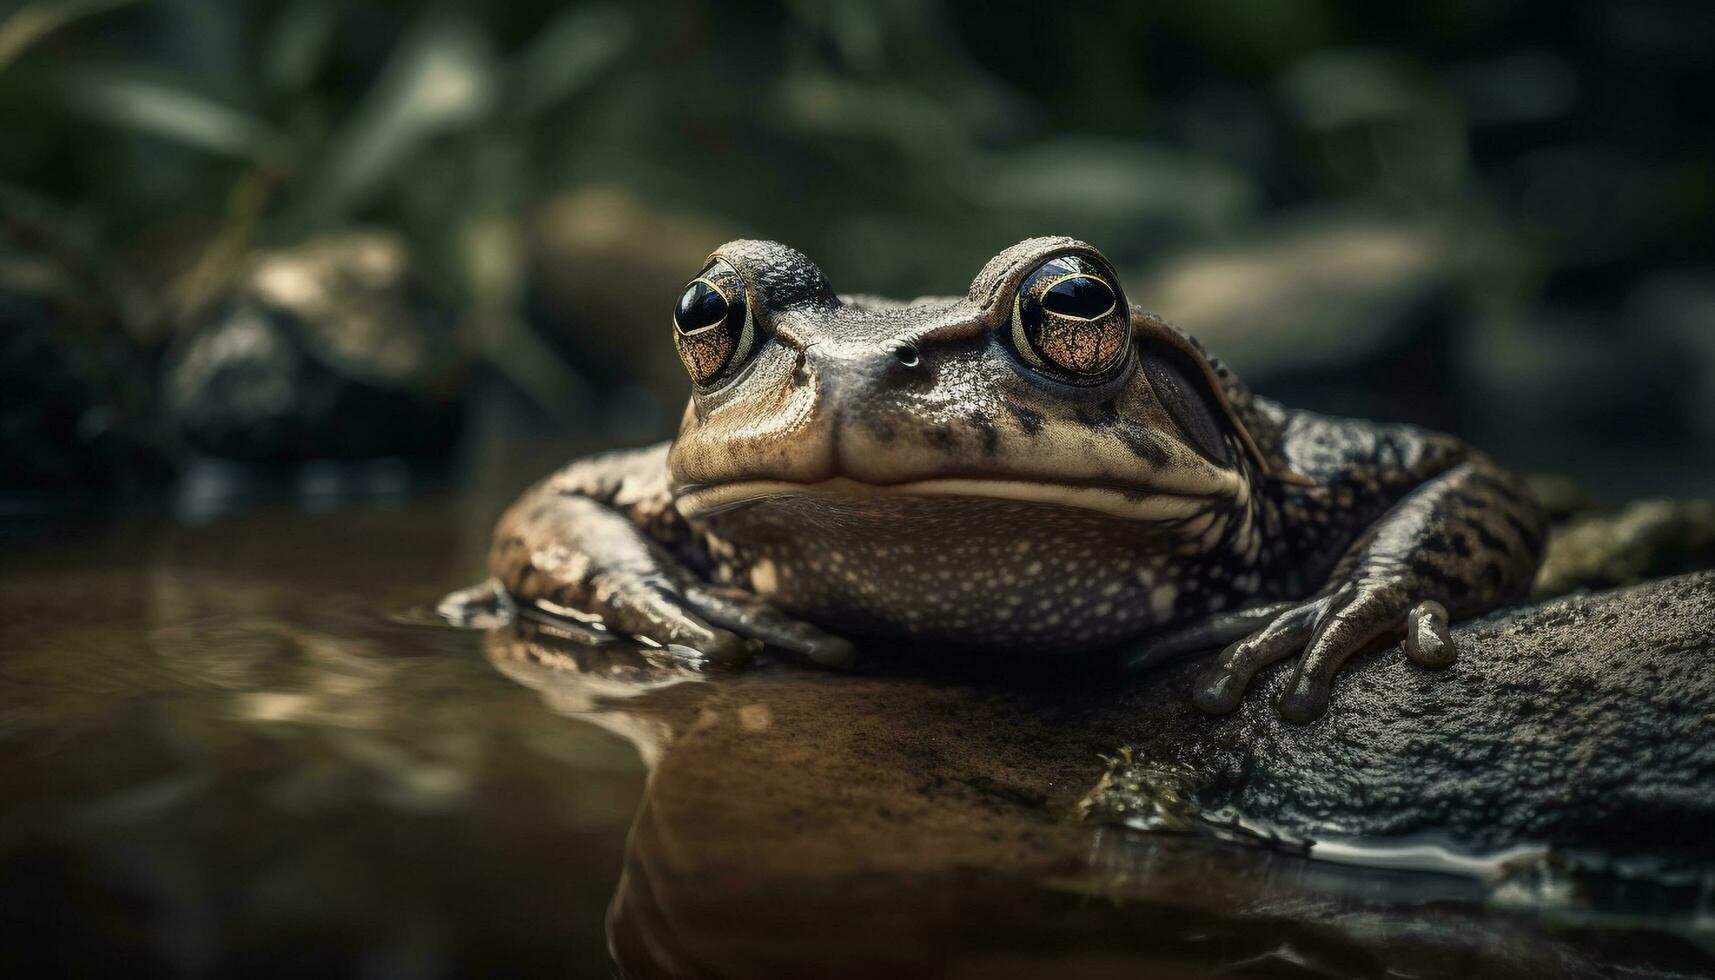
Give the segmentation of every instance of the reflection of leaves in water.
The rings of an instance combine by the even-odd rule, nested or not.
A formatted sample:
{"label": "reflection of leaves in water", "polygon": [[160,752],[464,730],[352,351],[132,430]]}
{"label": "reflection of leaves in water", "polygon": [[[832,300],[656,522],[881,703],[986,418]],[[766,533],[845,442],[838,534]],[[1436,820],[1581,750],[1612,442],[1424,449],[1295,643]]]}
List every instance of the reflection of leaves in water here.
{"label": "reflection of leaves in water", "polygon": [[0,756],[5,757],[6,807],[0,817],[0,903],[8,962],[21,975],[112,974],[244,974],[312,952],[318,962],[378,964],[412,973],[514,973],[522,962],[579,962],[601,956],[600,917],[643,775],[631,746],[595,728],[550,715],[481,659],[471,634],[392,622],[380,610],[418,592],[442,558],[446,513],[426,517],[398,539],[372,536],[380,516],[336,519],[236,520],[167,535],[121,527],[109,537],[80,536],[75,558],[57,546],[1,576]]}
{"label": "reflection of leaves in water", "polygon": [[[190,712],[175,722],[201,731],[188,739],[194,744],[230,740],[233,730],[258,735],[297,761],[278,770],[261,792],[278,806],[294,810],[339,808],[358,798],[408,810],[437,812],[466,807],[504,747],[492,744],[493,727],[467,721],[487,703],[470,692],[470,681],[482,675],[468,658],[399,656],[396,632],[365,617],[323,610],[315,615],[294,615],[289,609],[296,601],[264,583],[223,580],[218,589],[194,576],[161,574],[154,579],[154,616],[165,625],[150,631],[150,645],[175,682],[189,689],[221,690],[223,709],[213,717]],[[210,727],[227,734],[215,740]]]}
{"label": "reflection of leaves in water", "polygon": [[439,728],[423,717],[424,705],[409,700],[420,687],[422,665],[389,660],[372,642],[301,627],[274,614],[214,615],[155,630],[150,638],[162,661],[184,682],[226,689],[226,712],[248,729],[292,745],[307,743],[302,765],[288,768],[264,792],[279,805],[292,809],[316,809],[368,795],[408,810],[443,810],[463,804],[476,783],[484,749],[471,737]]}

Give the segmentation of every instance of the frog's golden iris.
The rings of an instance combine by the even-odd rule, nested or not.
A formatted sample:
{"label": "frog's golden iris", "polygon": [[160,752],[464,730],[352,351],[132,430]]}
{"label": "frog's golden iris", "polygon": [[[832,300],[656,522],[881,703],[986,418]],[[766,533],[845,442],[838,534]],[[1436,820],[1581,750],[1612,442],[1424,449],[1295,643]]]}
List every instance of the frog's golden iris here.
{"label": "frog's golden iris", "polygon": [[673,319],[675,345],[682,361],[695,383],[706,386],[742,366],[754,346],[755,328],[742,280],[727,262],[716,260],[684,288],[675,306]]}
{"label": "frog's golden iris", "polygon": [[1011,345],[1030,366],[1078,381],[1105,378],[1123,359],[1132,332],[1127,309],[1109,273],[1093,259],[1080,254],[1065,254],[1046,260],[1025,278],[1014,295],[1011,329]]}

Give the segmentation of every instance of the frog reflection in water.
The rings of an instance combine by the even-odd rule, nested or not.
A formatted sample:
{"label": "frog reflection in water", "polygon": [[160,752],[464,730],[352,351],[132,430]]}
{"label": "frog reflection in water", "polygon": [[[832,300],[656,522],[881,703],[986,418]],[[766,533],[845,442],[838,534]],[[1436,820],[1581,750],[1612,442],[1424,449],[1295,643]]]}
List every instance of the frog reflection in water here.
{"label": "frog reflection in water", "polygon": [[1428,667],[1453,659],[1447,619],[1483,613],[1524,594],[1541,557],[1545,520],[1522,482],[1458,440],[1409,426],[1329,418],[1260,399],[1187,335],[1128,302],[1110,265],[1093,247],[1064,237],[1022,241],[987,263],[965,297],[899,302],[838,294],[806,256],[774,242],[734,241],[718,249],[677,300],[671,334],[694,386],[677,438],[668,444],[579,460],[527,492],[499,522],[489,563],[496,580],[515,600],[587,619],[708,663],[740,660],[764,643],[833,666],[853,658],[852,639],[912,638],[990,653],[1066,654],[1112,650],[1129,670],[1225,645],[1195,685],[1194,702],[1209,712],[1232,711],[1260,668],[1296,658],[1278,710],[1304,723],[1324,713],[1333,676],[1354,652],[1403,634],[1406,656]]}

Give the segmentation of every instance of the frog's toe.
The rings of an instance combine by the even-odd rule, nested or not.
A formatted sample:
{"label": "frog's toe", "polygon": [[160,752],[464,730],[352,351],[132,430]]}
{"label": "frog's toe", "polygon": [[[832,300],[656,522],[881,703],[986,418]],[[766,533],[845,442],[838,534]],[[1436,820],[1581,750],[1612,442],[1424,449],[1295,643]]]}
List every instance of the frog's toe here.
{"label": "frog's toe", "polygon": [[1236,709],[1254,675],[1264,667],[1303,649],[1327,600],[1318,599],[1291,608],[1279,614],[1263,628],[1224,649],[1194,683],[1193,702],[1199,709],[1212,714],[1226,714]]}
{"label": "frog's toe", "polygon": [[753,657],[757,646],[733,631],[712,623],[694,611],[683,593],[659,574],[603,574],[596,575],[594,591],[599,600],[602,621],[609,629],[653,644],[684,660],[724,666],[743,663]]}
{"label": "frog's toe", "polygon": [[510,622],[516,610],[514,601],[497,579],[491,578],[481,584],[449,593],[436,605],[436,613],[452,625],[468,628],[492,628]]}
{"label": "frog's toe", "polygon": [[700,613],[712,622],[770,645],[799,654],[820,665],[837,668],[849,667],[856,660],[856,649],[850,641],[827,633],[810,624],[793,619],[754,595],[739,589],[694,584],[685,590],[686,599]]}
{"label": "frog's toe", "polygon": [[668,651],[681,658],[718,666],[738,666],[749,662],[757,652],[757,647],[739,635],[717,627],[708,627],[704,636],[687,643],[682,640],[665,644]]}
{"label": "frog's toe", "polygon": [[1452,664],[1457,651],[1449,633],[1449,615],[1443,604],[1431,600],[1420,603],[1413,608],[1407,618],[1405,654],[1414,663],[1425,668],[1442,668]]}
{"label": "frog's toe", "polygon": [[1170,632],[1150,637],[1123,651],[1120,657],[1120,668],[1126,671],[1141,671],[1189,654],[1224,647],[1253,633],[1267,625],[1282,614],[1299,606],[1299,602],[1285,602],[1220,613]]}
{"label": "frog's toe", "polygon": [[650,612],[645,622],[635,622],[623,631],[635,638],[660,646],[681,660],[718,666],[734,666],[750,661],[757,648],[736,633],[712,624],[685,610],[676,610],[670,613]]}
{"label": "frog's toe", "polygon": [[1395,590],[1387,587],[1369,588],[1349,586],[1337,592],[1328,611],[1324,613],[1295,667],[1277,706],[1282,716],[1293,723],[1306,724],[1317,719],[1326,711],[1334,676],[1349,658],[1383,634],[1402,626],[1402,604]]}
{"label": "frog's toe", "polygon": [[676,610],[665,615],[652,616],[652,622],[629,631],[632,635],[654,641],[678,658],[720,666],[733,666],[745,663],[752,659],[758,648],[737,633],[710,623],[686,610]]}

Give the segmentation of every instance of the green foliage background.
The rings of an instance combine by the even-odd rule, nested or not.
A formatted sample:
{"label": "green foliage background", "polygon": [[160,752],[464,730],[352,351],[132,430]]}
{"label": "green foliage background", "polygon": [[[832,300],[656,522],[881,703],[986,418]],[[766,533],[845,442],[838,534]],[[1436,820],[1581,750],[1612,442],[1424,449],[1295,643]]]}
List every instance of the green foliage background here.
{"label": "green foliage background", "polygon": [[[1554,465],[1576,447],[1639,448],[1659,459],[1709,446],[1715,427],[1715,278],[1710,272],[1715,150],[1705,108],[1715,84],[1715,8],[1696,4],[1419,1],[1395,4],[1234,0],[1181,4],[837,2],[392,3],[376,1],[39,0],[0,14],[0,179],[71,210],[139,284],[148,329],[166,333],[253,248],[285,246],[353,225],[398,231],[461,320],[464,342],[546,418],[629,436],[668,431],[684,384],[660,331],[674,288],[715,243],[738,235],[780,238],[812,255],[841,290],[909,295],[962,290],[986,258],[1022,236],[1065,232],[1096,242],[1129,273],[1135,295],[1176,260],[1257,242],[1267,260],[1291,258],[1295,229],[1363,220],[1433,234],[1439,257],[1426,275],[1456,299],[1453,368],[1436,368],[1438,393],[1353,401],[1275,354],[1281,339],[1217,322],[1185,324],[1262,382],[1332,410],[1373,410],[1471,430],[1531,465]],[[1365,265],[1293,302],[1286,333],[1336,321],[1341,291],[1370,289]],[[1601,382],[1621,394],[1584,399]]]}

